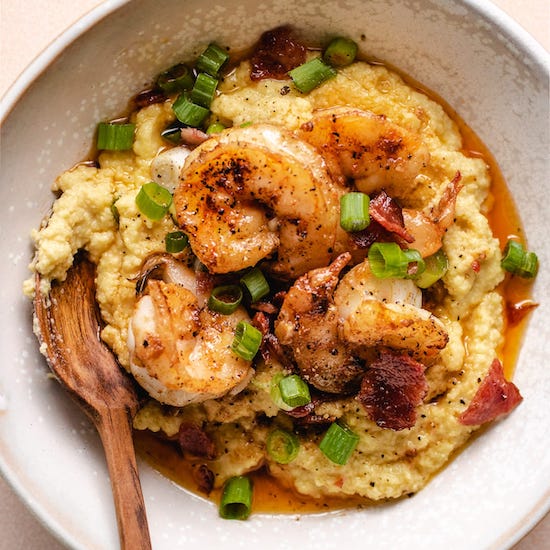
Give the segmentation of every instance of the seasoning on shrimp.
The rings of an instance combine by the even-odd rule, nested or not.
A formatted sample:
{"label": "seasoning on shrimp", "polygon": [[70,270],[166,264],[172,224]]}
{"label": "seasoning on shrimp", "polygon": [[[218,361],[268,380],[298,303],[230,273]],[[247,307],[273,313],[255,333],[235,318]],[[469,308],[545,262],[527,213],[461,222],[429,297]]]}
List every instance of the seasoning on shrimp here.
{"label": "seasoning on shrimp", "polygon": [[[486,215],[490,202],[490,174],[484,159],[466,156],[457,126],[438,104],[383,65],[357,61],[330,70],[332,77],[305,93],[298,91],[287,71],[316,57],[287,26],[266,33],[249,59],[225,64],[201,128],[183,128],[172,108],[178,92],[144,95],[128,121],[136,127],[132,151],[103,151],[94,164],[82,164],[60,175],[54,187],[60,192],[48,222],[35,235],[37,254],[32,266],[44,281],[63,278],[77,250],[84,247],[97,265],[97,300],[105,323],[101,335],[147,394],[134,425],[178,446],[182,467],[189,467],[197,489],[207,493],[223,487],[227,481],[261,469],[285,486],[315,499],[357,497],[376,500],[395,498],[421,490],[467,441],[478,425],[510,412],[522,399],[516,387],[504,378],[500,359],[505,331],[505,304],[500,285],[504,278],[500,249]],[[174,196],[168,213],[155,220],[143,215],[135,202],[140,189],[152,180]],[[320,444],[329,430],[342,425],[353,443],[344,460],[333,461]],[[274,429],[290,433],[297,447],[282,462],[266,449]],[[340,224],[340,198],[361,193],[360,224]],[[311,399],[303,406],[293,406],[283,379],[306,388]],[[256,298],[242,287],[252,269],[269,282]],[[190,245],[167,253],[166,237],[176,231],[187,234]]]}

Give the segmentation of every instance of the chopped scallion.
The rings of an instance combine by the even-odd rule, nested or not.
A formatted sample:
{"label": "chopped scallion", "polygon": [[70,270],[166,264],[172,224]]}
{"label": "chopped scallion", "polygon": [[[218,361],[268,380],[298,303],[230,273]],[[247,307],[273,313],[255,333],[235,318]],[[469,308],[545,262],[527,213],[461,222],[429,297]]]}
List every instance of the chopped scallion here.
{"label": "chopped scallion", "polygon": [[199,73],[197,77],[189,98],[193,101],[193,102],[206,108],[210,108],[211,103],[214,98],[218,84],[218,80],[206,73]]}
{"label": "chopped scallion", "polygon": [[225,519],[235,519],[242,520],[247,519],[251,511],[253,491],[251,480],[245,476],[238,476],[228,479],[225,483],[219,506],[219,515]]}
{"label": "chopped scallion", "polygon": [[97,148],[100,150],[106,150],[117,151],[128,150],[132,148],[134,140],[135,124],[131,123],[110,123],[102,122],[98,124],[97,141]]}
{"label": "chopped scallion", "polygon": [[325,434],[319,446],[320,449],[327,458],[333,462],[340,465],[345,465],[348,461],[359,441],[359,436],[352,431],[343,421],[337,421],[332,424]]}
{"label": "chopped scallion", "polygon": [[340,197],[340,224],[343,229],[348,232],[355,232],[363,230],[370,224],[369,208],[370,202],[369,196],[360,192],[350,192]]}
{"label": "chopped scallion", "polygon": [[508,240],[503,252],[503,257],[501,261],[502,268],[511,273],[519,276],[523,278],[533,278],[537,275],[538,269],[538,256],[533,252],[526,251],[522,244],[514,240]]}
{"label": "chopped scallion", "polygon": [[249,271],[240,279],[240,283],[246,288],[250,296],[251,302],[256,302],[269,293],[270,289],[269,285],[261,270],[257,266]]}
{"label": "chopped scallion", "polygon": [[182,91],[189,90],[193,87],[194,81],[194,77],[192,71],[184,64],[180,63],[161,73],[157,78],[156,83],[164,92],[169,93],[181,92]]}
{"label": "chopped scallion", "polygon": [[184,250],[188,244],[188,237],[184,232],[180,231],[174,231],[166,234],[165,239],[165,244],[166,252],[171,253],[178,253]]}
{"label": "chopped scallion", "polygon": [[448,269],[448,259],[442,249],[425,259],[425,270],[417,277],[413,279],[418,287],[423,289],[428,288],[440,279],[441,279]]}
{"label": "chopped scallion", "polygon": [[172,196],[169,190],[154,182],[150,182],[143,185],[136,196],[136,204],[140,212],[148,218],[157,221],[163,218],[168,211],[172,202]]}
{"label": "chopped scallion", "polygon": [[266,442],[266,449],[271,458],[276,462],[282,464],[287,464],[296,458],[298,453],[300,444],[297,436],[285,430],[276,428],[269,433]]}
{"label": "chopped scallion", "polygon": [[208,307],[214,311],[226,315],[233,313],[241,303],[243,295],[242,290],[238,285],[221,285],[213,289],[208,301]]}
{"label": "chopped scallion", "polygon": [[421,275],[425,271],[426,265],[424,260],[421,255],[419,251],[415,249],[407,249],[401,250],[408,264],[407,271],[407,275],[404,277],[413,279]]}
{"label": "chopped scallion", "polygon": [[404,278],[408,276],[409,259],[403,252],[397,243],[375,243],[370,247],[368,255],[369,265],[372,273],[379,278]]}
{"label": "chopped scallion", "polygon": [[323,58],[325,62],[334,67],[344,67],[351,64],[355,59],[358,49],[357,45],[353,40],[343,37],[334,38],[327,47],[323,55]]}
{"label": "chopped scallion", "polygon": [[285,376],[285,374],[281,372],[277,372],[272,378],[270,382],[270,396],[275,405],[277,405],[280,409],[288,411],[288,410],[292,410],[293,407],[289,406],[283,401],[279,387],[279,383]]}
{"label": "chopped scallion", "polygon": [[226,127],[221,123],[219,122],[215,122],[211,124],[210,124],[206,130],[206,133],[210,135],[222,132]]}
{"label": "chopped scallion", "polygon": [[336,76],[336,70],[324,62],[321,58],[317,57],[293,69],[288,73],[297,89],[303,93],[307,93],[314,89],[327,80],[335,76]]}
{"label": "chopped scallion", "polygon": [[120,219],[120,214],[117,206],[116,205],[118,198],[115,198],[111,204],[110,209],[116,224],[119,225]]}
{"label": "chopped scallion", "polygon": [[189,100],[184,93],[182,94],[173,102],[172,109],[179,121],[188,126],[197,128],[200,127],[210,112],[208,109]]}
{"label": "chopped scallion", "polygon": [[199,57],[196,62],[196,68],[200,71],[207,73],[213,77],[217,77],[221,69],[228,60],[230,55],[223,49],[212,42]]}
{"label": "chopped scallion", "polygon": [[311,400],[309,388],[305,381],[297,375],[293,374],[284,377],[280,380],[278,385],[282,399],[286,404],[294,408],[308,404]]}
{"label": "chopped scallion", "polygon": [[262,341],[262,333],[256,328],[246,321],[241,321],[236,325],[235,334],[231,347],[232,351],[243,359],[251,361],[255,356],[259,349]]}

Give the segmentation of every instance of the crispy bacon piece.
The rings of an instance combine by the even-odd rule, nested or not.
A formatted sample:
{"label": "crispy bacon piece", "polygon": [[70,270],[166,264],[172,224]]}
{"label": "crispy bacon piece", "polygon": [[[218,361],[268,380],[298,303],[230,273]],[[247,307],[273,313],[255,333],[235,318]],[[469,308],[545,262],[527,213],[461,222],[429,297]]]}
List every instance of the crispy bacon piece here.
{"label": "crispy bacon piece", "polygon": [[398,203],[382,189],[370,202],[369,211],[371,217],[382,226],[386,230],[397,235],[407,242],[410,243],[414,241],[414,237],[406,230],[404,222],[402,210]]}
{"label": "crispy bacon piece", "polygon": [[198,490],[208,495],[210,494],[214,486],[215,474],[204,464],[202,464],[197,467],[193,469],[193,477],[197,485]]}
{"label": "crispy bacon piece", "polygon": [[205,458],[211,460],[215,458],[217,454],[215,444],[202,428],[196,425],[188,423],[182,423],[179,430],[178,437],[178,442],[182,451],[192,454],[194,456]]}
{"label": "crispy bacon piece", "polygon": [[156,88],[144,90],[137,94],[133,99],[133,104],[135,109],[140,109],[156,103],[161,103],[166,102],[167,98],[165,94],[162,90]]}
{"label": "crispy bacon piece", "polygon": [[363,378],[360,390],[356,398],[366,410],[369,416],[379,427],[398,431],[414,426],[416,419],[416,407],[420,404],[427,393],[428,387],[424,372],[425,366],[406,355],[393,353],[385,351],[381,353],[379,359],[373,362]]}
{"label": "crispy bacon piece", "polygon": [[305,62],[306,58],[306,48],[296,40],[290,27],[286,26],[282,26],[266,32],[261,37],[254,53],[251,58],[251,69],[250,76],[251,80],[256,81],[267,78],[284,79],[288,77],[287,72]]}
{"label": "crispy bacon piece", "polygon": [[365,230],[349,233],[349,236],[355,245],[360,249],[367,249],[375,242],[392,242],[395,240],[392,233],[388,231],[379,223],[376,220],[372,219],[369,225]]}
{"label": "crispy bacon piece", "polygon": [[502,364],[498,359],[494,359],[487,375],[480,385],[477,391],[468,407],[459,417],[459,422],[464,425],[478,425],[492,421],[501,416],[509,414],[523,399],[514,383],[505,379]]}
{"label": "crispy bacon piece", "polygon": [[273,358],[288,368],[292,367],[276,336],[272,331],[272,325],[268,314],[262,311],[257,311],[252,318],[251,324],[262,333],[262,342],[260,348],[260,352],[263,359],[266,362]]}

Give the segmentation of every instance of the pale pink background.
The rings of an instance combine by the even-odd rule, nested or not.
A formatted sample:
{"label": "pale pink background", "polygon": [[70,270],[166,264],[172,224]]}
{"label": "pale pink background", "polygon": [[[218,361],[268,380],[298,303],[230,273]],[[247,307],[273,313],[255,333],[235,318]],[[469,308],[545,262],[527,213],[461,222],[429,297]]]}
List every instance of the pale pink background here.
{"label": "pale pink background", "polygon": [[[30,62],[54,39],[69,26],[84,14],[102,2],[99,0],[0,0],[0,97],[4,93]],[[64,547],[42,526],[17,498],[0,476],[0,549],[13,550],[23,549],[30,550],[60,550]],[[548,50],[550,50],[550,2],[546,0],[494,0],[493,2],[511,16]],[[550,516],[548,516],[513,549],[515,550],[547,550],[550,546]]]}

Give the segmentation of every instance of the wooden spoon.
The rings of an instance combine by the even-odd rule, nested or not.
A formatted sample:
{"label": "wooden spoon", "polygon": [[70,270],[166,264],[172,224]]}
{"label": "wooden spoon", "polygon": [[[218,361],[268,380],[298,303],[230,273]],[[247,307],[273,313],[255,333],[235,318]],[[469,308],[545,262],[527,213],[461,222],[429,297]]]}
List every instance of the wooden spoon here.
{"label": "wooden spoon", "polygon": [[64,282],[53,284],[49,294],[45,296],[41,288],[40,276],[36,276],[34,305],[37,335],[41,343],[41,348],[52,371],[93,421],[101,437],[109,471],[117,518],[121,548],[129,550],[151,549],[151,544],[133,444],[131,423],[138,407],[138,400],[131,380],[121,369],[112,353],[100,339],[99,314],[95,298],[95,265],[83,257],[77,257]]}

